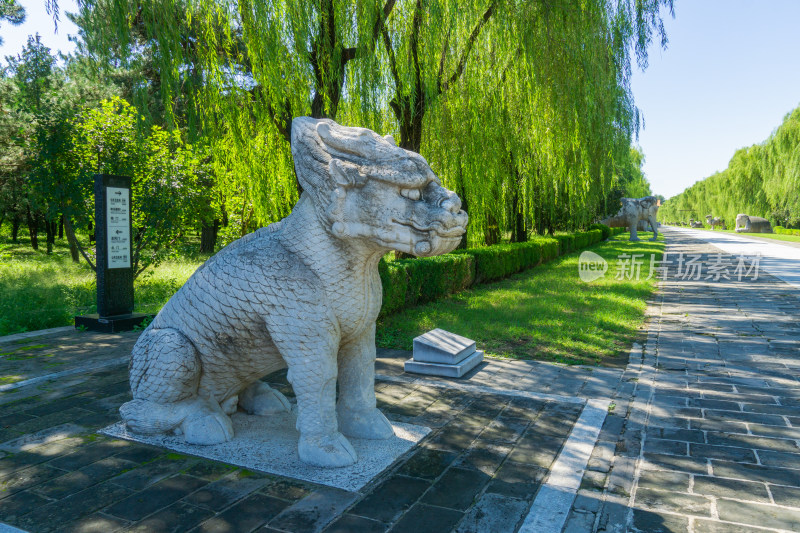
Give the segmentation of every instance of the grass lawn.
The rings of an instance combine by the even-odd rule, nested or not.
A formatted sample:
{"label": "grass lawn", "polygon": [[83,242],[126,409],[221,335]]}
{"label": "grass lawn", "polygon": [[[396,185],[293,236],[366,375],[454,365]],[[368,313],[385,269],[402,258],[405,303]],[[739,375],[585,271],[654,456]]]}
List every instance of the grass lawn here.
{"label": "grass lawn", "polygon": [[[20,239],[20,244],[14,245],[5,235],[0,238],[0,336],[35,330],[74,324],[74,315],[96,312],[96,285],[95,274],[82,259],[80,264],[72,263],[66,243],[57,240],[53,253],[49,255],[44,253],[44,241],[38,252],[31,249],[27,240]],[[204,261],[203,257],[178,258],[162,263],[157,269],[145,271],[135,282],[135,292],[136,312],[156,313],[174,293]]]}
{"label": "grass lawn", "polygon": [[[578,274],[579,251],[498,282],[479,286],[448,298],[406,310],[380,320],[378,324],[377,341],[380,347],[411,350],[413,338],[431,329],[441,328],[476,340],[479,348],[494,356],[540,360],[572,364],[598,364],[618,366],[626,364],[631,343],[640,335],[647,300],[656,289],[656,279],[648,280],[651,253],[658,261],[663,251],[663,236],[656,242],[645,241],[652,233],[639,232],[642,242],[634,243],[627,241],[629,234],[621,234],[614,239],[589,248],[609,262],[605,278],[588,283],[581,281]],[[645,254],[640,279],[616,279],[619,254]]]}
{"label": "grass lawn", "polygon": [[[483,285],[439,301],[406,310],[380,320],[378,324],[378,346],[411,350],[413,337],[438,327],[475,339],[481,349],[494,356],[535,359],[572,364],[624,365],[630,345],[639,336],[647,300],[656,288],[655,280],[647,280],[650,254],[658,259],[663,250],[663,241],[630,243],[625,233],[610,241],[589,248],[608,260],[609,268],[604,278],[590,283],[581,282],[578,275],[578,253],[573,253],[499,282]],[[74,324],[73,315],[95,312],[95,273],[83,262],[77,265],[71,262],[66,245],[58,242],[52,255],[32,251],[26,242],[14,246],[7,238],[0,237],[0,335]],[[156,313],[206,258],[188,254],[163,263],[156,269],[145,272],[135,283],[136,312]],[[616,279],[618,256],[623,253],[644,255],[640,279]],[[639,232],[644,240],[652,234]]]}

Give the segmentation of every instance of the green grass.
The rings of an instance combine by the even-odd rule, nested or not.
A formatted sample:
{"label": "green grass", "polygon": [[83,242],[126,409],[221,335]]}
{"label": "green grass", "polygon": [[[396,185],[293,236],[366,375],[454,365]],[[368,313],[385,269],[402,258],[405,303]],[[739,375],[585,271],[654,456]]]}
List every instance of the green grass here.
{"label": "green grass", "polygon": [[[626,233],[613,240],[590,248],[609,262],[609,269],[604,279],[587,284],[578,278],[578,252],[574,253],[496,283],[481,285],[443,300],[410,309],[381,320],[378,326],[378,344],[383,347],[410,349],[413,337],[437,326],[477,340],[480,348],[495,356],[545,360],[573,364],[623,364],[631,343],[639,335],[647,299],[655,289],[655,281],[615,280],[616,258],[620,253],[643,253],[646,260],[642,267],[643,279],[649,271],[649,255],[663,251],[663,242],[628,243]],[[28,244],[13,245],[0,236],[0,335],[74,324],[73,315],[95,312],[95,274],[84,262],[76,266],[70,260],[67,247],[58,242],[52,255],[32,251]],[[136,312],[156,313],[203,261],[203,257],[190,256],[171,260],[140,276],[135,285]],[[643,240],[652,235],[641,232]]]}
{"label": "green grass", "polygon": [[[772,234],[766,233],[736,233],[735,230],[719,230],[712,230],[718,232],[722,232],[731,234],[740,235],[744,237],[760,237],[777,240],[784,241],[796,242],[800,242],[800,236],[792,235],[779,234],[773,233]],[[707,231],[713,231],[709,228],[693,228],[696,229],[703,229]]]}
{"label": "green grass", "polygon": [[[80,264],[72,264],[66,244],[58,241],[52,254],[48,255],[41,251],[33,251],[27,242],[20,238],[20,244],[12,244],[6,236],[0,236],[0,336],[5,335],[73,324],[75,315],[96,312],[96,283],[95,274],[82,259]],[[164,262],[154,270],[145,271],[135,282],[135,312],[156,313],[206,258],[189,256]]]}
{"label": "green grass", "polygon": [[[578,275],[578,251],[499,282],[479,286],[444,299],[397,313],[379,321],[377,334],[378,346],[411,350],[413,338],[431,329],[441,328],[476,340],[479,348],[494,356],[540,360],[571,364],[603,364],[617,366],[625,364],[631,343],[640,335],[647,301],[656,288],[656,280],[645,280],[649,272],[649,258],[652,253],[659,259],[663,250],[663,236],[656,242],[643,241],[636,243],[627,242],[628,234],[621,234],[613,240],[588,248],[608,260],[609,268],[604,278],[590,283],[582,282]],[[622,253],[645,255],[641,280],[616,280],[617,258]],[[651,233],[639,232],[642,239],[650,238]]]}

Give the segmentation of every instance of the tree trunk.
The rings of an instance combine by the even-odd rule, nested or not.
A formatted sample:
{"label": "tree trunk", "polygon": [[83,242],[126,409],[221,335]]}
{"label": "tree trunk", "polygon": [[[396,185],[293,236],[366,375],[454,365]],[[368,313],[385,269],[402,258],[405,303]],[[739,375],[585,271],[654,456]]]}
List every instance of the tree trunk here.
{"label": "tree trunk", "polygon": [[15,215],[15,217],[12,221],[12,243],[14,244],[18,244],[18,236],[20,225],[20,220]]}
{"label": "tree trunk", "polygon": [[46,252],[48,255],[52,253],[55,239],[56,227],[55,223],[45,220],[46,246]]}
{"label": "tree trunk", "polygon": [[[466,192],[463,183],[463,177],[462,170],[459,166],[458,176],[458,180],[457,193],[461,201],[462,205],[462,209],[465,213],[469,214],[468,200]],[[462,236],[459,244],[456,249],[466,249],[468,246],[468,229]]]}
{"label": "tree trunk", "polygon": [[58,235],[59,240],[63,240],[64,238],[64,232],[63,215],[59,218]]}
{"label": "tree trunk", "polygon": [[486,245],[489,246],[497,244],[500,240],[500,233],[497,221],[495,217],[491,214],[486,214],[486,225],[484,231],[484,240]]}
{"label": "tree trunk", "polygon": [[38,222],[31,212],[30,205],[27,208],[27,223],[30,237],[31,245],[34,250],[38,251]]}
{"label": "tree trunk", "polygon": [[73,263],[80,263],[78,244],[71,223],[65,223],[66,219],[66,215],[62,215],[61,220],[60,227],[62,231],[66,228],[66,235],[70,250],[70,253]]}
{"label": "tree trunk", "polygon": [[512,199],[512,214],[513,220],[511,242],[519,243],[519,242],[527,242],[527,229],[526,229],[524,213],[521,212],[519,205],[519,191],[515,189]]}
{"label": "tree trunk", "polygon": [[200,253],[213,253],[215,249],[218,233],[220,226],[220,219],[215,219],[211,225],[203,224],[201,231]]}

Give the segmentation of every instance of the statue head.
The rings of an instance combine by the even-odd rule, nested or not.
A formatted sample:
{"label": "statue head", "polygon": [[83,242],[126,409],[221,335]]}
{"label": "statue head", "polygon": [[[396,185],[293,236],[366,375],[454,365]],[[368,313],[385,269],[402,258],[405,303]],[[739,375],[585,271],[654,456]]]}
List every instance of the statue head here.
{"label": "statue head", "polygon": [[377,250],[395,250],[420,256],[435,256],[451,251],[458,245],[465,230],[468,218],[457,195],[443,187],[422,156],[397,146],[391,136],[383,137],[368,129],[342,126],[330,119],[294,118],[292,125],[291,144],[298,179],[305,192],[313,201],[318,218],[330,234],[339,239],[357,241]]}

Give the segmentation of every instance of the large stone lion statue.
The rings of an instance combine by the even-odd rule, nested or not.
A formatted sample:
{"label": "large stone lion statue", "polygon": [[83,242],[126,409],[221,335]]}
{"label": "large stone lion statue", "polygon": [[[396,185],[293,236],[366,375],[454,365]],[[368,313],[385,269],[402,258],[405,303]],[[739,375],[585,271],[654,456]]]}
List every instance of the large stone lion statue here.
{"label": "large stone lion statue", "polygon": [[626,227],[630,228],[630,241],[640,241],[637,231],[640,221],[648,222],[653,232],[653,236],[650,240],[656,241],[658,237],[657,223],[656,218],[659,205],[656,196],[649,196],[641,198],[621,198],[622,207],[616,215],[600,221],[610,227]]}
{"label": "large stone lion statue", "polygon": [[304,191],[289,217],[235,241],[205,262],[163,308],[134,345],[129,371],[133,400],[121,406],[121,416],[130,430],[141,434],[172,433],[182,435],[188,443],[209,445],[230,440],[234,432],[229,416],[239,408],[250,414],[266,416],[290,408],[288,399],[259,380],[263,376],[285,367],[297,400],[298,453],[303,462],[333,468],[354,463],[358,456],[347,438],[386,439],[393,435],[392,426],[377,408],[374,390],[375,324],[383,293],[377,263],[390,249],[420,256],[435,256],[455,249],[465,231],[467,216],[457,195],[443,187],[422,156],[397,147],[391,137],[384,138],[367,129],[344,127],[330,120],[301,117],[292,122],[291,145],[297,176]]}

